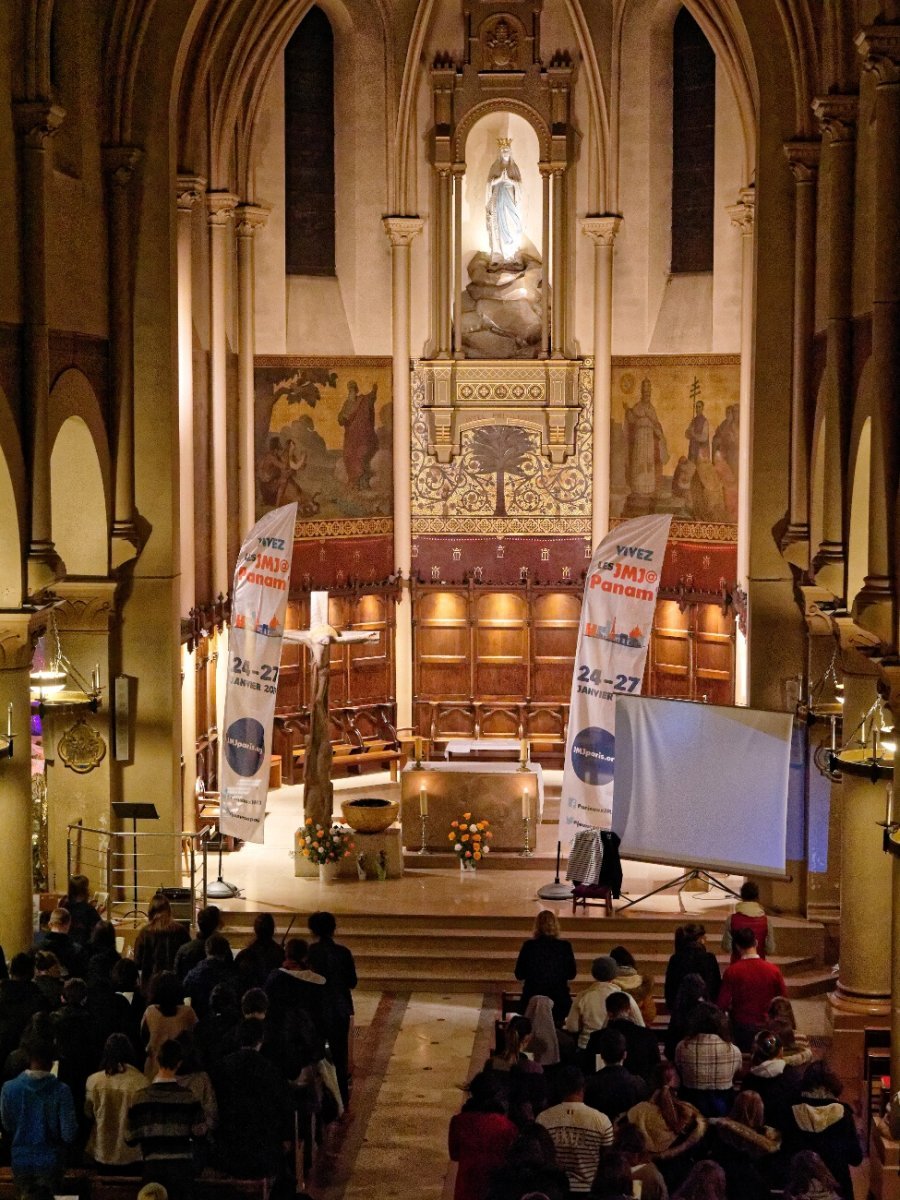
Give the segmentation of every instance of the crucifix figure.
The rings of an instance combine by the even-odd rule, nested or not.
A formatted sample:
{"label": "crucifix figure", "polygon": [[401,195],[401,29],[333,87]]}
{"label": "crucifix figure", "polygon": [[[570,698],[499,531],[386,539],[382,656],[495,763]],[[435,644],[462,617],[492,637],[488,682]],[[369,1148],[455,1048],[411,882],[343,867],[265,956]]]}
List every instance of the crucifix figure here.
{"label": "crucifix figure", "polygon": [[331,779],[332,754],[329,725],[330,646],[335,643],[341,644],[377,641],[377,632],[339,632],[328,623],[328,592],[315,591],[310,593],[310,625],[308,630],[284,630],[284,641],[303,644],[309,649],[312,662],[312,681],[309,730],[305,745],[304,786],[304,815],[326,829],[331,825],[333,805],[333,785]]}

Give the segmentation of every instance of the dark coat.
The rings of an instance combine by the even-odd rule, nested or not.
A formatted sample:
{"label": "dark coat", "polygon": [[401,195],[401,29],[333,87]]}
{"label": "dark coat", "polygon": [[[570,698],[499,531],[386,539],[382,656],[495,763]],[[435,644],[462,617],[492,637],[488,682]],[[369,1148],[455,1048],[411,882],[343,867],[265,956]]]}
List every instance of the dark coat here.
{"label": "dark coat", "polygon": [[549,997],[554,1007],[554,1021],[560,1025],[567,1015],[571,1006],[571,996],[568,984],[577,975],[577,967],[571,943],[564,939],[548,936],[538,936],[527,940],[521,947],[515,967],[515,977],[523,983],[522,998],[522,1012],[533,996],[542,995]]}
{"label": "dark coat", "polygon": [[293,1106],[287,1084],[277,1068],[260,1053],[251,1049],[240,1049],[225,1057],[215,1072],[214,1080],[219,1112],[218,1153],[223,1167],[230,1175],[240,1178],[261,1178],[274,1175],[280,1163],[282,1142],[291,1139],[293,1132]]}
{"label": "dark coat", "polygon": [[[632,1020],[620,1018],[607,1023],[607,1028],[618,1032],[625,1038],[627,1055],[625,1064],[629,1071],[645,1080],[649,1085],[652,1081],[653,1074],[661,1059],[658,1039],[656,1032],[648,1028],[636,1025]],[[595,1031],[589,1038],[586,1050],[586,1055],[592,1070],[598,1053],[597,1042],[601,1031]]]}
{"label": "dark coat", "polygon": [[633,1074],[623,1065],[611,1065],[605,1067],[589,1078],[585,1086],[584,1103],[604,1114],[614,1123],[618,1117],[649,1096],[649,1086],[640,1076]]}
{"label": "dark coat", "polygon": [[664,994],[667,1007],[671,1013],[674,1009],[676,999],[681,983],[688,974],[694,973],[699,974],[706,984],[709,1002],[715,1003],[721,986],[721,971],[715,955],[699,946],[694,945],[682,950],[677,951],[670,957],[666,971]]}

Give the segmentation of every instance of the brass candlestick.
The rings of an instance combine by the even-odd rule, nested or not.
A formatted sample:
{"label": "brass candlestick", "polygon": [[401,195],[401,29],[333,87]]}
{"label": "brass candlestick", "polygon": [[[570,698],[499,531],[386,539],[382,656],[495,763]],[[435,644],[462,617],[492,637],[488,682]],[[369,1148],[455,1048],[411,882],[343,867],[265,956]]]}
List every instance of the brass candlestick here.
{"label": "brass candlestick", "polygon": [[530,846],[530,834],[531,818],[527,816],[523,818],[524,834],[524,848],[520,853],[519,857],[533,857],[533,852]]}
{"label": "brass candlestick", "polygon": [[426,842],[427,842],[427,830],[428,818],[425,813],[420,813],[421,833],[421,845],[419,849],[416,853],[418,855],[424,855],[428,853]]}

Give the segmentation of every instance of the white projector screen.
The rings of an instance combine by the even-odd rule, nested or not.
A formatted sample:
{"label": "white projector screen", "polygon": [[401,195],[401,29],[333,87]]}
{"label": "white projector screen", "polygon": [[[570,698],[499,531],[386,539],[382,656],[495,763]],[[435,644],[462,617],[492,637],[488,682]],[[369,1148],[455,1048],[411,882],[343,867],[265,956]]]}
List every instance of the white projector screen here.
{"label": "white projector screen", "polygon": [[789,714],[634,696],[616,699],[614,780],[612,829],[620,836],[622,858],[742,874],[785,876],[788,787],[793,717]]}

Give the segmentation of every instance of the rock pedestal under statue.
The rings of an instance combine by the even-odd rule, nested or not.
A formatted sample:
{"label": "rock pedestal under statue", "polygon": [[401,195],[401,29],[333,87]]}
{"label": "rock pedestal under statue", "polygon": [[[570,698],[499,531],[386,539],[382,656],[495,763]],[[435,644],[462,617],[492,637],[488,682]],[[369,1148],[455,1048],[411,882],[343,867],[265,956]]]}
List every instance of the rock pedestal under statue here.
{"label": "rock pedestal under statue", "polygon": [[524,250],[518,262],[491,266],[488,254],[479,251],[468,264],[469,283],[462,295],[462,342],[466,358],[501,359],[536,358],[541,348],[543,267],[541,261]]}

